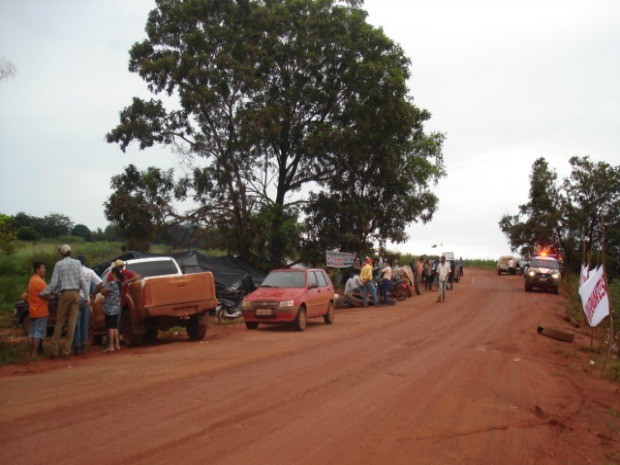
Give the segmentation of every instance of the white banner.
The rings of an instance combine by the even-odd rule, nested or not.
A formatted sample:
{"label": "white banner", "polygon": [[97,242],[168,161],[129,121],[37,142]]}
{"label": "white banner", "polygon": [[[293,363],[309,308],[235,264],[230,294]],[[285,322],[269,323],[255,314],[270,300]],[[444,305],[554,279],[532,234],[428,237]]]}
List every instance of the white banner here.
{"label": "white banner", "polygon": [[353,266],[356,253],[340,252],[326,251],[326,266],[336,268],[348,268]]}
{"label": "white banner", "polygon": [[583,309],[591,327],[597,326],[610,312],[609,305],[608,291],[605,284],[604,271],[601,266],[595,270],[591,271],[587,280],[579,289],[579,293],[582,301]]}

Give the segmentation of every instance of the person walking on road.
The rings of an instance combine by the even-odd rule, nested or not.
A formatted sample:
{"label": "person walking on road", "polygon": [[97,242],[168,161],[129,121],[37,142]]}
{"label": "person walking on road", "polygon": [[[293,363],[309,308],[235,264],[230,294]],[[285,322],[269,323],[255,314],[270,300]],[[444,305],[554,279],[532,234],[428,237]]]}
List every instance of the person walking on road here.
{"label": "person walking on road", "polygon": [[[67,244],[62,244],[59,249],[62,259],[55,264],[50,284],[39,295],[44,298],[56,291],[60,293],[57,310],[56,322],[52,339],[51,355],[53,359],[62,354],[64,358],[69,358],[71,354],[71,348],[74,337],[80,302],[80,289],[85,297],[85,305],[89,305],[89,291],[82,275],[81,263],[71,257],[71,247]],[[66,338],[62,339],[62,332],[65,322],[67,322],[67,331]]]}
{"label": "person walking on road", "polygon": [[445,302],[446,292],[446,283],[450,273],[450,265],[446,261],[443,255],[439,264],[436,271],[438,279],[438,295],[437,302],[441,301]]}

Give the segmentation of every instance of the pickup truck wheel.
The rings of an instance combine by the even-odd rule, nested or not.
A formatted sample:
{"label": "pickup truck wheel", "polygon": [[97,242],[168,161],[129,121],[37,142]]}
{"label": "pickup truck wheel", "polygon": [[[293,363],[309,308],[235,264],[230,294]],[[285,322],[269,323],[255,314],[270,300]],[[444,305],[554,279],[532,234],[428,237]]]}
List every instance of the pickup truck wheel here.
{"label": "pickup truck wheel", "polygon": [[97,346],[102,344],[103,336],[104,335],[99,334],[95,334],[95,332],[92,321],[92,317],[89,323],[88,338],[88,342],[87,340],[88,345],[93,346]]}
{"label": "pickup truck wheel", "polygon": [[250,322],[246,321],[245,324],[246,328],[249,330],[254,330],[258,328],[259,327],[259,323],[257,322]]}
{"label": "pickup truck wheel", "polygon": [[199,340],[203,339],[206,334],[207,326],[200,324],[197,317],[192,317],[187,327],[187,334],[191,340]]}
{"label": "pickup truck wheel", "polygon": [[145,341],[149,341],[151,342],[156,340],[159,332],[159,328],[149,328],[146,332],[143,337]]}
{"label": "pickup truck wheel", "polygon": [[299,331],[304,331],[307,325],[307,319],[306,310],[304,307],[300,307],[299,309],[296,317],[293,324],[296,330]]}
{"label": "pickup truck wheel", "polygon": [[124,342],[128,346],[136,346],[142,344],[143,334],[136,334],[134,330],[129,311],[123,311],[121,319],[121,328]]}
{"label": "pickup truck wheel", "polygon": [[29,333],[31,322],[31,320],[29,316],[26,316],[22,324],[23,334],[24,332],[25,337],[29,337]]}
{"label": "pickup truck wheel", "polygon": [[327,312],[324,316],[324,319],[325,323],[329,324],[333,324],[335,316],[335,314],[334,305],[330,302],[328,306],[328,308]]}

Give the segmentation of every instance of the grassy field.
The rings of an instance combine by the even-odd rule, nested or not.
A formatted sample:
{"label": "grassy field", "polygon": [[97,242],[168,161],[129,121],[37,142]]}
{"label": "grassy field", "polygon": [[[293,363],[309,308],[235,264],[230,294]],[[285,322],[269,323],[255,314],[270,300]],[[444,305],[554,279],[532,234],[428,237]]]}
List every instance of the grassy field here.
{"label": "grassy field", "polygon": [[[50,240],[31,242],[17,242],[14,252],[0,260],[0,328],[7,328],[10,324],[14,303],[19,300],[22,293],[26,290],[29,279],[33,273],[33,262],[39,260],[45,262],[47,271],[46,282],[50,280],[54,265],[60,258],[58,250],[59,245],[65,243],[70,244],[72,248],[72,256],[75,257],[79,254],[84,254],[87,258],[89,266],[93,266],[107,261],[122,253],[121,242],[86,242],[82,239],[70,236]],[[165,251],[165,246],[154,246],[150,252],[160,253]]]}

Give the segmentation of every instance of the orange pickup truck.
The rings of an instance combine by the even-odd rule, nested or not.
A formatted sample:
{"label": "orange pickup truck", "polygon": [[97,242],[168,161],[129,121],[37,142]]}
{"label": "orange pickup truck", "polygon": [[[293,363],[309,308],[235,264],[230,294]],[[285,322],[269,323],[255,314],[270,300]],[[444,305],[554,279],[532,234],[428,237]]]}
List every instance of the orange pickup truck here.
{"label": "orange pickup truck", "polygon": [[[142,279],[128,284],[126,303],[121,312],[121,332],[125,344],[132,346],[138,345],[144,340],[154,340],[160,330],[167,330],[175,326],[185,327],[191,340],[200,340],[206,335],[208,312],[217,307],[217,302],[214,279],[211,272],[183,274],[175,260],[169,257],[158,257],[132,260],[126,260],[126,268],[139,274]],[[90,329],[95,343],[100,342],[105,333],[105,319],[102,310],[103,296],[99,293],[91,306],[92,311]],[[110,269],[101,274],[105,283]]]}

